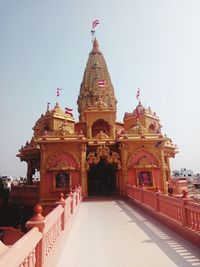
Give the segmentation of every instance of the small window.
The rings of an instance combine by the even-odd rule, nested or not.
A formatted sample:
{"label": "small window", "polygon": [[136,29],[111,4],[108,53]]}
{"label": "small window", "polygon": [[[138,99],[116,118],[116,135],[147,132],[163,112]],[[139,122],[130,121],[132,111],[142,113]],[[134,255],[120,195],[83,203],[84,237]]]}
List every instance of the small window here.
{"label": "small window", "polygon": [[60,188],[69,190],[69,174],[64,172],[60,172],[58,173],[57,173],[55,178],[56,180],[56,188]]}

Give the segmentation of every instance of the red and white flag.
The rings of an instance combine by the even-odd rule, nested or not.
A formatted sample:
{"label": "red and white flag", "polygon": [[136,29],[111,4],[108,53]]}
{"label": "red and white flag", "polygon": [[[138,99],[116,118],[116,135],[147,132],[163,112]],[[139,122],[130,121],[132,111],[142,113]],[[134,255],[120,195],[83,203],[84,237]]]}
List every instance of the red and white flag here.
{"label": "red and white flag", "polygon": [[67,114],[71,114],[72,116],[72,113],[73,109],[65,107],[65,113]]}
{"label": "red and white flag", "polygon": [[62,88],[57,88],[57,98],[60,94],[60,90],[62,90]]}
{"label": "red and white flag", "polygon": [[138,88],[138,90],[136,94],[136,97],[139,101],[140,95],[140,88]]}
{"label": "red and white flag", "polygon": [[106,83],[106,81],[104,80],[99,80],[98,82],[98,86],[101,88],[105,87]]}
{"label": "red and white flag", "polygon": [[100,24],[99,20],[95,20],[92,22],[92,26],[93,30],[98,24]]}

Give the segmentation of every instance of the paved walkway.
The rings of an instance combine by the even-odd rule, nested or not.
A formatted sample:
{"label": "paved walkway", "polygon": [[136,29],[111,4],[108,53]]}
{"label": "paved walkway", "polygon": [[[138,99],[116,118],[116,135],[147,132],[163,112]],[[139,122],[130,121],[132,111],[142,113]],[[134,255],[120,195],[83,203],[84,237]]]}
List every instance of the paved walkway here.
{"label": "paved walkway", "polygon": [[74,267],[149,267],[172,267],[177,266],[181,267],[192,266],[196,266],[200,267],[200,249],[194,246],[158,222],[138,208],[133,206],[122,200],[112,200],[110,201],[94,201],[82,202],[75,221],[74,222],[72,228],[66,241],[64,249],[57,267],[63,267],[67,266]]}

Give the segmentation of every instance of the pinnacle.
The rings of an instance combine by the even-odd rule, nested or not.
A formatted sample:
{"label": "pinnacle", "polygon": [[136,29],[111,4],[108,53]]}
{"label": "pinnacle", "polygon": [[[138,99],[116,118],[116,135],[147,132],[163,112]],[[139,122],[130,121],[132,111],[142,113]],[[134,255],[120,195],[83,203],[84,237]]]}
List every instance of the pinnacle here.
{"label": "pinnacle", "polygon": [[95,38],[93,42],[93,47],[92,52],[100,52],[99,49],[99,45],[97,39]]}

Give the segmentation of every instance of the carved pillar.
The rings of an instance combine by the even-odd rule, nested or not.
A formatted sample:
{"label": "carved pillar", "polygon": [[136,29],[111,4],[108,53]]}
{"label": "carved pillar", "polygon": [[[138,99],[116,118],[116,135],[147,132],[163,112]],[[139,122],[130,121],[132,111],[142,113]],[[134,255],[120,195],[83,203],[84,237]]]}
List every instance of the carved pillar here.
{"label": "carved pillar", "polygon": [[170,175],[171,171],[170,167],[169,156],[166,156],[166,159],[167,163],[166,161],[167,167],[167,178],[166,176],[168,182],[170,179]]}
{"label": "carved pillar", "polygon": [[28,185],[32,184],[32,167],[33,169],[32,165],[32,161],[30,160],[28,160],[27,165],[28,163],[27,170],[27,184],[30,184]]}
{"label": "carved pillar", "polygon": [[122,143],[120,148],[121,152],[122,168],[122,188],[119,188],[120,192],[120,194],[125,195],[126,195],[126,187],[128,179],[128,174],[126,162],[127,162],[128,152],[128,146],[126,144]]}
{"label": "carved pillar", "polygon": [[87,127],[87,138],[91,139],[90,138],[92,137],[92,133],[91,126],[89,124]]}
{"label": "carved pillar", "polygon": [[87,183],[87,177],[86,160],[86,144],[82,144],[81,149],[81,174],[80,172],[81,178],[82,194],[83,198],[87,198],[88,194]]}
{"label": "carved pillar", "polygon": [[162,146],[161,151],[161,176],[162,182],[161,180],[163,187],[163,193],[166,194],[168,193],[168,186],[166,182],[166,166],[164,158],[164,149]]}
{"label": "carved pillar", "polygon": [[115,138],[115,127],[113,126],[111,126],[111,136],[114,140]]}
{"label": "carved pillar", "polygon": [[46,174],[45,163],[47,159],[47,153],[46,155],[47,149],[47,148],[45,144],[42,144],[41,146],[41,150],[40,167],[40,194],[39,199],[43,198],[44,194],[45,196],[46,186]]}

